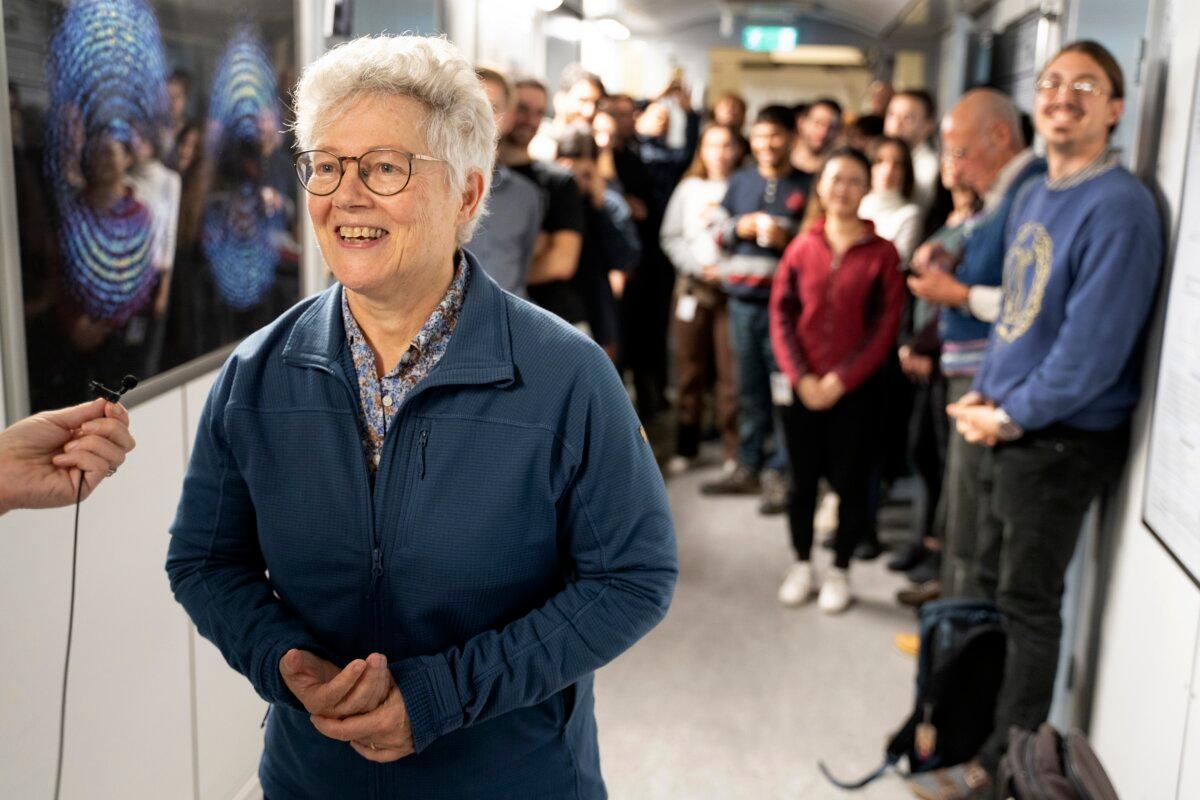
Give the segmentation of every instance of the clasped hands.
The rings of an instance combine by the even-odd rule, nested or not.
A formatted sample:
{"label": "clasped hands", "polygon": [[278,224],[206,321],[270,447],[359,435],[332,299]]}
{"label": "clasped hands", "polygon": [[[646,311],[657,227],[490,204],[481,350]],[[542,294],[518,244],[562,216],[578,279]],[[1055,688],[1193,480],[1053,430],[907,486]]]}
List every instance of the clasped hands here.
{"label": "clasped hands", "polygon": [[382,654],[374,653],[363,659],[355,659],[341,669],[334,664],[305,650],[291,649],[280,659],[279,670],[284,682],[309,713],[313,726],[326,737],[349,743],[358,754],[368,760],[379,763],[395,761],[415,752],[405,702]]}
{"label": "clasped hands", "polygon": [[992,447],[1001,441],[1000,430],[1000,423],[997,417],[995,403],[986,399],[977,392],[969,392],[958,401],[947,406],[947,414],[956,421],[956,430],[970,443]]}
{"label": "clasped hands", "polygon": [[830,372],[821,377],[811,374],[803,375],[797,385],[797,393],[801,401],[806,408],[813,411],[823,411],[833,407],[845,395],[845,387],[841,379],[836,373]]}

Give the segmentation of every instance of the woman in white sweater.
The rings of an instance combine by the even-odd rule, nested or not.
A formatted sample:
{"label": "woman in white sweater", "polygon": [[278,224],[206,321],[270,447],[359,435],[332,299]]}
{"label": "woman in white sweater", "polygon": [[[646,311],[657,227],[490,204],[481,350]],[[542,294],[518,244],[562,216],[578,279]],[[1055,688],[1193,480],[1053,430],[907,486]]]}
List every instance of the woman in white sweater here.
{"label": "woman in white sweater", "polygon": [[677,412],[678,419],[676,452],[668,464],[668,473],[684,472],[698,454],[705,391],[715,384],[716,413],[727,465],[735,459],[737,441],[737,415],[733,353],[730,344],[726,295],[721,288],[720,273],[724,259],[715,242],[714,216],[724,195],[728,178],[744,155],[740,137],[728,127],[714,125],[703,131],[695,158],[667,205],[660,235],[661,246],[678,272],[675,296],[674,343],[679,382]]}
{"label": "woman in white sweater", "polygon": [[874,223],[876,233],[893,244],[899,253],[901,266],[906,265],[918,244],[922,231],[922,211],[913,200],[914,186],[914,172],[909,146],[902,140],[887,136],[878,143],[872,160],[871,191],[862,201],[858,216]]}

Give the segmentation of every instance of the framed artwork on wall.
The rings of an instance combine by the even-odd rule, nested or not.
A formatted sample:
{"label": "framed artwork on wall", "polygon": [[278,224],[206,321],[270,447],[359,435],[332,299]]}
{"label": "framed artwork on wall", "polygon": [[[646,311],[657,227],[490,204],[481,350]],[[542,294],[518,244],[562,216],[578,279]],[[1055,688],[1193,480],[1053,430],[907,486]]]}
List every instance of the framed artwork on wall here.
{"label": "framed artwork on wall", "polygon": [[295,0],[58,0],[8,0],[4,5],[4,37],[14,209],[4,209],[17,233],[16,258],[10,245],[0,269],[19,273],[20,299],[4,297],[5,331],[20,333],[24,341],[26,403],[30,412],[80,402],[89,379],[116,381],[129,372],[145,380],[224,349],[279,315],[300,298],[301,239],[287,97],[297,75]]}

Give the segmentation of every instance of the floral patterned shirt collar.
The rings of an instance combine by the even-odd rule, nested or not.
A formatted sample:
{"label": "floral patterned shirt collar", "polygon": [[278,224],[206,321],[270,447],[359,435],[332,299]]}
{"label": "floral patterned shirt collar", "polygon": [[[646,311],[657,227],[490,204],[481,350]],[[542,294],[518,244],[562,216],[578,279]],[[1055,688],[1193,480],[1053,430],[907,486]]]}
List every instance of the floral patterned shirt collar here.
{"label": "floral patterned shirt collar", "polygon": [[372,477],[380,465],[385,438],[404,400],[431,372],[445,353],[457,325],[465,296],[470,267],[465,258],[460,255],[455,274],[444,297],[427,319],[395,366],[383,376],[378,375],[374,355],[350,309],[345,290],[342,294],[342,314],[347,342],[355,369],[360,403],[358,411],[360,436],[369,471]]}

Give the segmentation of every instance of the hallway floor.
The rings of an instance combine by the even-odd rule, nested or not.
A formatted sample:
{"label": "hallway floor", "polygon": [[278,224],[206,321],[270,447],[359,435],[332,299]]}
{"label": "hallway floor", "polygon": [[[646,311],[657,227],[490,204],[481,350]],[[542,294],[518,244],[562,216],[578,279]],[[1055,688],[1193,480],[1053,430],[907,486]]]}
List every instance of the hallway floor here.
{"label": "hallway floor", "polygon": [[[856,778],[878,766],[886,739],[902,722],[911,707],[915,662],[892,647],[895,632],[916,630],[915,614],[894,604],[894,593],[905,581],[885,569],[886,555],[870,563],[856,562],[850,576],[859,601],[840,617],[825,616],[811,603],[796,610],[781,607],[774,596],[792,556],[784,516],[762,517],[756,512],[756,498],[709,498],[700,496],[698,486],[718,474],[715,466],[670,479],[667,486],[675,516],[681,573],[668,617],[639,644],[598,673],[596,691],[602,767],[612,800],[773,800],[777,798],[889,800],[911,796],[898,778],[891,774],[861,792],[847,793],[832,787],[817,770],[821,758],[842,778]],[[882,538],[902,534],[907,525],[908,507],[885,508]],[[817,547],[818,574],[827,567],[832,554]]]}

